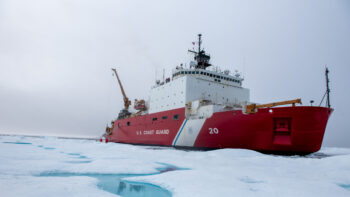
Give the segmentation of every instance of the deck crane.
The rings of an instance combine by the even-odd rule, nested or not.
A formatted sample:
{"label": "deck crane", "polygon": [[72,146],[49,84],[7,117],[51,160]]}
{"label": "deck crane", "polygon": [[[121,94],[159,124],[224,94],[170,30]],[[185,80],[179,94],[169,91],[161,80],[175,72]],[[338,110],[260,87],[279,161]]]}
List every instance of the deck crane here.
{"label": "deck crane", "polygon": [[123,97],[124,103],[124,109],[121,110],[118,116],[118,119],[123,119],[128,117],[132,114],[128,111],[130,104],[131,106],[131,102],[128,97],[127,97],[125,92],[118,75],[116,69],[114,68],[112,68],[112,70],[115,74],[117,78],[119,85],[120,86]]}
{"label": "deck crane", "polygon": [[257,112],[257,109],[264,108],[269,108],[281,105],[293,104],[291,105],[294,107],[296,103],[302,104],[301,99],[294,99],[296,100],[291,100],[279,102],[264,104],[259,105],[255,104],[251,104],[246,106],[246,113],[248,114],[252,114]]}
{"label": "deck crane", "polygon": [[119,85],[120,86],[123,97],[124,103],[124,109],[128,110],[128,109],[131,104],[131,102],[126,95],[126,94],[120,80],[116,70],[115,68],[112,68],[112,72],[113,70],[117,78]]}

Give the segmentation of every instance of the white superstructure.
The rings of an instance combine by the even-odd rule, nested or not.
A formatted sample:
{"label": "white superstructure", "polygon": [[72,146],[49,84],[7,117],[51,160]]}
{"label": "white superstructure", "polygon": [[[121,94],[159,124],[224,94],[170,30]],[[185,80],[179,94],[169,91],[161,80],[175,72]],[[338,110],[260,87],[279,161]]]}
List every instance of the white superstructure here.
{"label": "white superstructure", "polygon": [[187,104],[199,100],[209,101],[213,104],[216,104],[228,106],[239,106],[245,102],[249,102],[249,89],[243,88],[242,83],[243,79],[238,76],[233,76],[219,72],[205,70],[203,69],[186,69],[178,68],[173,71],[172,78],[168,78],[165,82],[159,83],[152,87],[150,94],[149,113],[153,113],[175,109],[183,107]]}
{"label": "white superstructure", "polygon": [[[201,34],[199,34],[198,47],[198,51],[189,50],[189,52],[193,53],[195,61],[191,61],[190,65],[190,69],[185,68],[181,65],[177,67],[173,70],[171,78],[167,78],[164,82],[157,81],[155,86],[152,87],[150,94],[150,99],[148,103],[148,113],[153,113],[186,107],[186,117],[193,116],[201,117],[208,116],[216,111],[217,105],[226,108],[240,107],[249,101],[249,89],[243,88],[242,85],[243,78],[237,73],[231,76],[228,70],[222,72],[217,70],[213,71],[206,70],[212,65],[209,62],[210,58],[201,47]],[[205,109],[209,107],[212,110]],[[204,105],[208,106],[203,108]]]}

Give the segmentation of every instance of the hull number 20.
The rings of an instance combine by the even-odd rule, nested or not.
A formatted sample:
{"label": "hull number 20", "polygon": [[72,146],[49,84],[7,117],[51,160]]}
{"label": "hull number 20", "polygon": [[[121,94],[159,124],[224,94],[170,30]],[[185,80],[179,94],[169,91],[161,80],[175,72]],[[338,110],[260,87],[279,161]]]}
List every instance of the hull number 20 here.
{"label": "hull number 20", "polygon": [[209,134],[218,134],[219,132],[220,131],[216,128],[209,128]]}

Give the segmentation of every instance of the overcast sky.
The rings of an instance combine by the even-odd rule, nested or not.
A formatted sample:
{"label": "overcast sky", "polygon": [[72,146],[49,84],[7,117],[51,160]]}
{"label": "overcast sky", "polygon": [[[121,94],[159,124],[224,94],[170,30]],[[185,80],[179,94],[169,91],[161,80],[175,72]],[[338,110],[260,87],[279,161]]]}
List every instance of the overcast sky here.
{"label": "overcast sky", "polygon": [[190,62],[192,56],[186,52],[192,47],[191,42],[196,40],[198,32],[203,34],[203,47],[212,56],[211,63],[224,69],[239,70],[245,78],[243,85],[250,89],[251,102],[264,103],[299,98],[308,106],[311,99],[318,105],[325,91],[324,68],[326,63],[330,70],[331,103],[335,110],[328,123],[324,141],[325,146],[350,146],[350,105],[349,76],[350,66],[350,1],[346,0],[271,1],[265,0],[215,1],[162,1],[133,1],[101,0],[97,1],[79,0],[0,0],[0,132],[68,136],[99,136],[103,134],[106,124],[116,117],[123,104],[120,90],[110,68],[117,68],[129,98],[147,98],[148,92],[157,77],[161,78],[162,68],[166,69],[168,75],[177,64]]}

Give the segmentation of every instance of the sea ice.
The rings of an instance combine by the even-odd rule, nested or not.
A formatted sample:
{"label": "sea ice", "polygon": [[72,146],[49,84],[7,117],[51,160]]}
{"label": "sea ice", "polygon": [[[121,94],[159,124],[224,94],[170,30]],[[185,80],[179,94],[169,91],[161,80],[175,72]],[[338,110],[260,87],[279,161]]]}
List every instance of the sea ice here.
{"label": "sea ice", "polygon": [[[186,151],[163,147],[138,146],[113,143],[100,143],[93,140],[67,139],[48,137],[0,136],[0,186],[1,196],[12,197],[24,196],[28,197],[47,196],[117,196],[118,187],[124,187],[130,190],[139,190],[144,185],[157,188],[166,195],[181,196],[302,196],[350,196],[350,149],[342,148],[324,148],[317,153],[306,156],[279,156],[262,154],[254,151],[237,149],[225,149],[209,151]],[[114,178],[108,175],[121,175],[122,184],[115,189],[112,183]],[[121,196],[137,195],[125,193],[119,192]]]}

